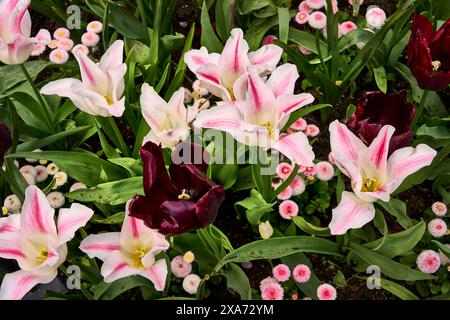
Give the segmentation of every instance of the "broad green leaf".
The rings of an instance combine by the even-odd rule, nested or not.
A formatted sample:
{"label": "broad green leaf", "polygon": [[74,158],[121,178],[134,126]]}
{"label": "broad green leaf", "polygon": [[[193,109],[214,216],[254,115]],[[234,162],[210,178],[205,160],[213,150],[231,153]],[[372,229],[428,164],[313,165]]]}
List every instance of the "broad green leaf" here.
{"label": "broad green leaf", "polygon": [[387,91],[387,82],[386,71],[383,65],[373,69],[373,71],[376,83],[378,87],[382,92],[386,93]]}
{"label": "broad green leaf", "polygon": [[230,263],[227,268],[221,271],[222,275],[226,278],[227,282],[227,286],[237,292],[240,296],[242,300],[251,300],[251,289],[248,277],[242,269],[237,265],[233,263]]}
{"label": "broad green leaf", "polygon": [[139,160],[132,158],[126,158],[124,157],[120,158],[116,158],[107,160],[125,169],[129,172],[132,177],[138,176],[142,176],[143,170],[143,165],[141,160]]}
{"label": "broad green leaf", "polygon": [[262,196],[256,189],[252,189],[249,197],[243,200],[236,202],[234,206],[237,212],[238,211],[238,207],[242,207],[246,209],[245,213],[248,220],[250,224],[255,225],[259,224],[261,218],[264,214],[273,210],[272,208],[276,203],[267,203]]}
{"label": "broad green leaf", "polygon": [[382,201],[378,201],[377,204],[378,204],[390,214],[394,216],[402,227],[406,229],[412,227],[413,223],[411,219],[407,214],[406,208],[406,204],[402,201],[398,199],[391,198],[391,200],[387,203]]}
{"label": "broad green leaf", "polygon": [[97,299],[104,300],[112,300],[114,299],[123,293],[129,290],[137,287],[144,286],[153,287],[153,284],[147,279],[143,277],[139,276],[132,276],[123,278],[110,283],[101,282],[100,284],[96,286],[94,293],[94,299],[99,300]]}
{"label": "broad green leaf", "polygon": [[[0,67],[0,98],[11,88],[20,83],[26,81],[26,77],[22,72],[19,65],[5,65]],[[28,61],[24,63],[27,70],[33,80],[46,68],[52,64],[51,62],[43,60],[38,60],[36,61]]]}
{"label": "broad green leaf", "polygon": [[117,213],[104,219],[96,219],[92,220],[93,223],[104,224],[109,224],[109,225],[113,224],[117,224],[122,225],[123,222],[125,217],[125,212],[120,212],[118,213]]}
{"label": "broad green leaf", "polygon": [[324,237],[331,236],[331,234],[329,228],[322,227],[318,227],[310,223],[300,216],[297,216],[292,218],[293,222],[302,230],[307,233],[318,236],[326,236]]}
{"label": "broad green leaf", "polygon": [[201,39],[201,44],[207,48],[209,52],[221,52],[223,48],[223,45],[218,38],[211,24],[211,23],[208,11],[208,7],[206,6],[206,2],[203,2],[201,13],[201,20],[200,18],[202,30]]}

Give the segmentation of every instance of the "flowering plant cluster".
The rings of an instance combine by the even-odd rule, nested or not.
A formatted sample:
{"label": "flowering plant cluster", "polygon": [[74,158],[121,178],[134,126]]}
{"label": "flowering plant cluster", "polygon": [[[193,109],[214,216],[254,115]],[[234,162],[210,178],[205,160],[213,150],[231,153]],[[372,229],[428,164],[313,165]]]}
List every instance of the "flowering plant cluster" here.
{"label": "flowering plant cluster", "polygon": [[[395,1],[397,8],[363,0],[251,1],[186,2],[182,7],[175,1],[85,3],[84,12],[64,20],[64,1],[49,8],[33,0],[0,0],[0,192],[2,212],[0,219],[0,299],[175,299],[196,298],[284,300],[329,300],[367,297],[367,290],[382,290],[387,297],[402,299],[448,299],[450,292],[450,250],[447,207],[450,202],[449,166],[450,14],[438,1]],[[32,37],[32,24],[49,23]],[[48,287],[57,282],[68,284],[57,292]],[[182,14],[186,9],[198,13],[198,17]],[[49,59],[42,54],[50,48]]]}

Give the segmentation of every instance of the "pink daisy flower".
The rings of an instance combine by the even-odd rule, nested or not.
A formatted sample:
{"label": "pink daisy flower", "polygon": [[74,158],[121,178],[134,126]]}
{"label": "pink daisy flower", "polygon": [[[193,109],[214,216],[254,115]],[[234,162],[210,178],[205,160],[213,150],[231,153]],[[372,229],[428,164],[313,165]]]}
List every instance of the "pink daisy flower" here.
{"label": "pink daisy flower", "polygon": [[35,43],[33,50],[31,54],[31,56],[40,56],[46,50],[46,46],[42,44],[38,43],[36,45]]}
{"label": "pink daisy flower", "polygon": [[292,196],[292,188],[289,186],[288,186],[278,195],[278,199],[281,200],[287,200],[291,198]]}
{"label": "pink daisy flower", "polygon": [[299,11],[295,16],[295,20],[298,24],[302,25],[308,22],[309,18],[309,13],[305,11]]}
{"label": "pink daisy flower", "polygon": [[264,300],[282,300],[284,295],[284,291],[282,287],[279,283],[273,282],[271,282],[262,287],[261,294],[261,298]]}
{"label": "pink daisy flower", "polygon": [[102,32],[103,28],[103,24],[101,22],[97,21],[92,21],[87,25],[87,29],[85,29],[89,32],[95,33],[99,33]]}
{"label": "pink daisy flower", "polygon": [[264,278],[264,279],[260,281],[259,287],[261,291],[262,291],[265,286],[271,283],[277,283],[277,280],[275,278],[271,277],[268,277]]}
{"label": "pink daisy flower", "polygon": [[48,177],[49,176],[47,170],[48,169],[44,166],[40,165],[38,166],[35,167],[36,173],[35,181],[39,183],[45,181]]}
{"label": "pink daisy flower", "polygon": [[304,11],[308,13],[311,13],[313,11],[312,8],[310,8],[306,2],[307,1],[303,1],[299,4],[298,11]]}
{"label": "pink daisy flower", "polygon": [[428,224],[428,230],[432,236],[436,238],[441,237],[445,235],[447,231],[447,226],[444,220],[438,218],[431,220]]}
{"label": "pink daisy flower", "polygon": [[277,175],[282,179],[286,179],[289,177],[293,170],[293,166],[288,163],[284,162],[282,163],[281,163],[277,166],[276,171]]}
{"label": "pink daisy flower", "polygon": [[332,285],[328,284],[321,284],[317,289],[317,296],[319,299],[320,300],[335,300],[337,296],[337,294],[336,290]]}
{"label": "pink daisy flower", "polygon": [[292,195],[295,196],[301,195],[305,190],[306,188],[306,184],[303,178],[299,176],[296,176],[291,183],[290,186],[292,190]]}
{"label": "pink daisy flower", "polygon": [[88,33],[84,33],[81,38],[81,42],[86,46],[89,47],[93,47],[97,45],[99,43],[100,39],[99,35],[95,33],[91,32],[86,32]]}
{"label": "pink daisy flower", "polygon": [[296,120],[290,127],[291,128],[298,131],[303,131],[305,130],[307,126],[307,121],[302,118],[300,118]]}
{"label": "pink daisy flower", "polygon": [[320,9],[325,6],[325,0],[306,0],[306,4],[309,5],[307,6],[313,9]]}
{"label": "pink daisy flower", "polygon": [[369,7],[366,13],[366,18],[367,26],[372,29],[380,29],[384,24],[387,18],[385,13],[383,10],[376,6],[373,6]]}
{"label": "pink daisy flower", "polygon": [[318,163],[315,166],[316,172],[316,176],[319,180],[324,181],[328,181],[332,179],[334,175],[334,168],[329,162],[323,161]]}
{"label": "pink daisy flower", "polygon": [[58,41],[58,43],[57,47],[66,51],[70,51],[73,47],[74,46],[74,42],[70,39],[62,39]]}
{"label": "pink daisy flower", "polygon": [[327,18],[325,14],[323,12],[319,11],[314,11],[316,12],[311,13],[309,17],[308,22],[311,27],[315,29],[322,29],[326,27],[327,22]]}
{"label": "pink daisy flower", "polygon": [[71,52],[74,54],[77,53],[89,54],[89,48],[86,46],[82,44],[78,44],[74,46]]}
{"label": "pink daisy flower", "polygon": [[303,173],[304,175],[308,177],[312,177],[312,176],[316,175],[316,167],[314,166],[312,167],[306,167]]}
{"label": "pink daisy flower", "polygon": [[70,31],[66,28],[65,28],[62,27],[55,30],[53,36],[56,40],[66,39],[70,38]]}
{"label": "pink daisy flower", "polygon": [[274,41],[279,39],[276,36],[272,35],[268,35],[264,37],[261,44],[264,45],[272,44],[273,42]]}
{"label": "pink daisy flower", "polygon": [[37,171],[33,166],[29,165],[25,165],[19,169],[22,174],[28,174],[34,177],[38,176],[37,175]]}
{"label": "pink daisy flower", "polygon": [[293,217],[298,215],[299,209],[298,205],[293,201],[291,200],[284,200],[279,206],[279,213],[281,217],[287,220],[291,220],[292,218]]}
{"label": "pink daisy flower", "polygon": [[320,130],[317,126],[313,124],[308,124],[304,132],[306,136],[312,137],[316,137],[320,132]]}
{"label": "pink daisy flower", "polygon": [[296,281],[300,283],[304,283],[308,282],[311,276],[311,271],[309,267],[306,265],[304,264],[300,264],[296,266],[293,271],[293,277],[295,280]]}
{"label": "pink daisy flower", "polygon": [[179,255],[179,256],[174,257],[171,262],[171,271],[173,275],[179,278],[184,278],[190,274],[192,270],[192,264],[189,264],[184,261],[183,256]]}
{"label": "pink daisy flower", "polygon": [[290,270],[288,266],[284,264],[279,264],[273,268],[273,276],[277,281],[282,282],[289,280],[290,276]]}
{"label": "pink daisy flower", "polygon": [[61,49],[56,49],[52,51],[51,50],[49,57],[50,61],[56,64],[63,64],[67,62],[69,58],[69,54],[65,50]]}
{"label": "pink daisy flower", "polygon": [[357,29],[357,25],[354,22],[350,21],[346,21],[339,25],[339,34],[340,36],[344,36],[351,31]]}
{"label": "pink daisy flower", "polygon": [[434,214],[438,216],[445,216],[447,213],[447,206],[442,202],[434,202],[431,208]]}
{"label": "pink daisy flower", "polygon": [[419,269],[421,271],[428,274],[432,274],[436,272],[440,267],[441,263],[440,258],[438,253],[432,250],[425,250],[420,253],[417,258],[416,262]]}

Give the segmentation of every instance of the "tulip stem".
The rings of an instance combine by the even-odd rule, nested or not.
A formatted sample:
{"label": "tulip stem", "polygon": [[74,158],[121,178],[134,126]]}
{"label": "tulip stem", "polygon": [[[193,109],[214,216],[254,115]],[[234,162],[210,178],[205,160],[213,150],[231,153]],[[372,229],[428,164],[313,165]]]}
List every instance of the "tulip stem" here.
{"label": "tulip stem", "polygon": [[39,91],[35,85],[33,80],[27,70],[24,64],[20,64],[22,71],[33,90],[37,98],[39,103],[44,110],[44,113],[50,129],[53,127],[52,124],[52,120],[50,116],[51,113],[42,95]]}
{"label": "tulip stem", "polygon": [[425,104],[426,101],[429,93],[429,90],[425,90],[422,95],[420,102],[416,110],[415,116],[411,125],[412,130],[414,133],[416,132],[418,123],[422,115]]}

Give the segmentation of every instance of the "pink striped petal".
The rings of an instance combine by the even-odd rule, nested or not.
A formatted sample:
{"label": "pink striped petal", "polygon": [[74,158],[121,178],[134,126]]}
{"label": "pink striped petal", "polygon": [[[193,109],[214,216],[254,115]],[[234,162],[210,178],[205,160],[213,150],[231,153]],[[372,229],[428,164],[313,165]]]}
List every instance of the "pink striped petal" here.
{"label": "pink striped petal", "polygon": [[210,61],[210,56],[206,47],[201,47],[200,49],[196,50],[191,50],[185,54],[184,59],[185,62],[189,69],[194,73],[201,67],[209,63],[212,63],[211,59]]}
{"label": "pink striped petal", "polygon": [[128,215],[128,203],[127,206],[127,214],[123,223],[120,236],[121,245],[122,247],[131,251],[134,251],[137,243],[144,245],[152,240],[154,231],[146,226],[142,220],[132,217]]}
{"label": "pink striped petal", "polygon": [[309,167],[314,166],[313,159],[314,161],[315,156],[311,146],[307,138],[303,132],[297,132],[292,134],[286,135],[280,138],[280,140],[271,147],[277,150],[288,158],[296,164]]}
{"label": "pink striped petal", "polygon": [[79,65],[81,74],[82,82],[88,89],[96,91],[104,96],[108,94],[108,80],[106,74],[102,72],[99,66],[90,59],[86,54],[75,52],[74,55]]}
{"label": "pink striped petal", "polygon": [[0,242],[0,258],[7,259],[13,259],[20,263],[26,261],[27,257],[26,252],[23,250],[22,245],[22,240],[20,236],[20,234],[15,234],[14,238],[1,239]]}
{"label": "pink striped petal", "polygon": [[10,44],[14,42],[17,35],[22,33],[21,26],[23,20],[31,1],[29,0],[2,0],[0,3],[0,42],[3,42],[5,44]]}
{"label": "pink striped petal", "polygon": [[387,166],[387,160],[389,149],[389,145],[392,135],[394,134],[395,128],[389,125],[385,125],[379,132],[377,136],[369,146],[369,158],[377,170],[385,171]]}
{"label": "pink striped petal", "polygon": [[94,211],[86,206],[79,204],[75,203],[71,205],[70,209],[62,209],[59,211],[58,220],[57,227],[58,225],[58,234],[59,240],[61,244],[70,241],[74,237],[75,233],[79,228],[84,227],[93,215]]}
{"label": "pink striped petal", "polygon": [[44,284],[50,283],[57,275],[57,271],[52,272],[47,274],[36,274],[28,271],[20,270],[15,272],[11,273],[5,275],[2,282],[0,290],[0,300],[18,300],[22,299],[24,295],[30,291],[34,286],[41,283]]}
{"label": "pink striped petal", "polygon": [[274,70],[267,82],[267,84],[272,90],[272,91],[276,97],[284,95],[292,95],[294,92],[295,84],[299,76],[296,66],[292,64],[284,64]]}
{"label": "pink striped petal", "polygon": [[361,200],[351,192],[344,191],[342,194],[342,199],[338,206],[332,210],[332,219],[329,226],[332,235],[338,235],[345,234],[348,229],[355,229],[360,228],[371,221],[372,221],[375,215],[375,209],[372,203],[368,203]]}
{"label": "pink striped petal", "polygon": [[76,79],[66,78],[68,79],[62,79],[50,82],[48,84],[41,88],[40,92],[45,95],[57,95],[61,97],[66,97],[71,99],[74,97],[73,86],[79,86],[83,84],[80,80]]}
{"label": "pink striped petal", "polygon": [[101,269],[101,273],[106,283],[110,283],[122,278],[141,273],[140,270],[136,269],[129,265],[127,261],[120,251],[114,251],[105,259]]}
{"label": "pink striped petal", "polygon": [[150,268],[140,273],[140,275],[145,277],[151,281],[154,285],[156,290],[159,291],[163,291],[166,283],[166,280],[168,272],[167,264],[165,259],[160,259]]}
{"label": "pink striped petal", "polygon": [[172,119],[175,120],[181,121],[185,123],[186,125],[187,117],[187,110],[184,104],[185,92],[185,88],[181,88],[175,92],[172,96],[168,103],[168,107],[170,111],[171,109],[176,114],[179,119]]}
{"label": "pink striped petal", "polygon": [[256,51],[248,53],[248,56],[251,64],[260,66],[259,70],[262,72],[269,71],[273,71],[276,67],[281,57],[283,51],[280,47],[275,45],[269,44],[270,45],[265,45]]}
{"label": "pink striped petal", "polygon": [[94,235],[90,235],[83,240],[80,245],[79,249],[87,254],[91,258],[98,258],[103,261],[114,251],[120,250],[121,247],[120,242],[120,232],[111,232]]}
{"label": "pink striped petal", "polygon": [[[277,107],[280,119],[284,119],[286,122],[289,118],[290,114],[307,105],[312,103],[314,101],[314,97],[308,93],[301,93],[303,94],[291,95],[283,95],[277,97]],[[284,123],[281,124],[284,126]]]}
{"label": "pink striped petal", "polygon": [[108,70],[107,72],[110,82],[110,86],[109,91],[107,96],[111,98],[113,102],[120,100],[123,95],[125,88],[125,84],[124,77],[126,73],[127,69],[127,65],[125,64],[120,64],[120,65],[114,68]]}
{"label": "pink striped petal", "polygon": [[106,73],[110,70],[115,68],[123,64],[123,58],[124,42],[121,40],[116,40],[108,49],[101,58],[101,59],[99,63],[100,69],[105,73]]}
{"label": "pink striped petal", "polygon": [[225,105],[223,106],[219,106],[206,110],[201,111],[194,122],[194,126],[198,128],[207,128],[214,129],[227,132],[233,135],[242,128],[243,122],[241,119],[241,115],[236,107]]}
{"label": "pink striped petal", "polygon": [[44,193],[40,189],[35,186],[29,186],[25,192],[25,199],[22,210],[20,223],[22,234],[44,233],[50,234],[56,236],[56,227],[54,219],[54,209],[50,205]]}
{"label": "pink striped petal", "polygon": [[410,175],[416,172],[422,168],[430,165],[437,153],[435,150],[424,144],[419,144],[416,148],[408,147],[399,149],[393,152],[389,158],[387,168],[390,182],[389,186],[389,190],[391,193],[397,189],[404,180],[406,178]]}
{"label": "pink striped petal", "polygon": [[20,232],[20,214],[12,214],[7,217],[3,218],[0,219],[0,241],[5,239],[5,240],[13,238],[16,238],[18,233]]}
{"label": "pink striped petal", "polygon": [[358,160],[360,152],[364,152],[367,148],[362,141],[355,136],[344,124],[338,123],[340,121],[336,120],[331,123],[329,127],[330,135],[330,139],[331,149],[334,156],[342,159],[342,160],[346,159],[354,161]]}
{"label": "pink striped petal", "polygon": [[248,52],[249,48],[247,43],[243,37],[243,32],[240,28],[236,28],[231,31],[231,35],[226,44],[222,52],[219,63],[218,68],[223,85],[228,88],[232,88],[235,80],[244,73],[246,68],[249,64],[248,56]]}
{"label": "pink striped petal", "polygon": [[167,106],[167,102],[158,95],[154,88],[150,86],[146,83],[144,83],[141,90],[142,92],[140,99],[141,109],[142,107],[142,113],[145,119],[149,125],[151,129],[161,131],[164,129],[167,118],[166,112],[168,108]]}

